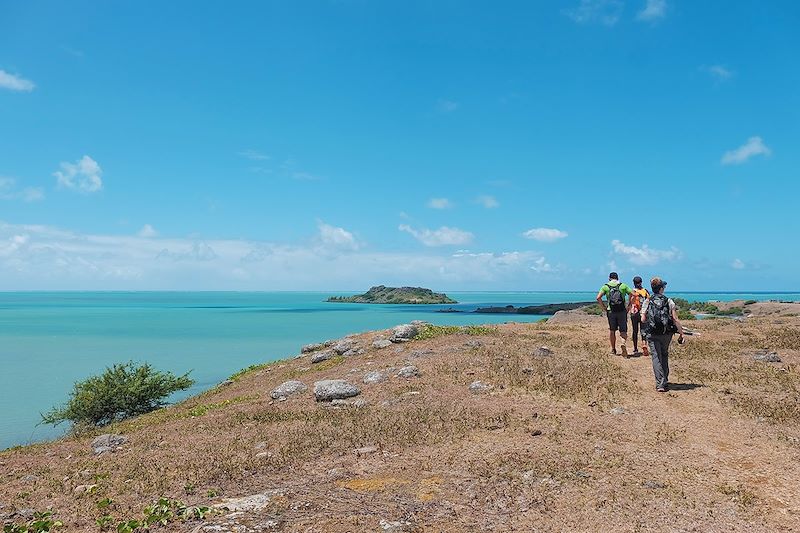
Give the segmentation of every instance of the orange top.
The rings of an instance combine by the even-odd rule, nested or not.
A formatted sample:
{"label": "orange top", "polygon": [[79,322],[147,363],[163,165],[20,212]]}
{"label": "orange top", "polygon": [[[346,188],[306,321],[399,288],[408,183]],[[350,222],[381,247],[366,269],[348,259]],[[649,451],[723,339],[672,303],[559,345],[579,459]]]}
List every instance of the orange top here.
{"label": "orange top", "polygon": [[649,293],[646,288],[642,288],[638,289],[634,288],[630,295],[631,306],[630,311],[631,314],[638,313],[641,311],[643,300],[649,298]]}

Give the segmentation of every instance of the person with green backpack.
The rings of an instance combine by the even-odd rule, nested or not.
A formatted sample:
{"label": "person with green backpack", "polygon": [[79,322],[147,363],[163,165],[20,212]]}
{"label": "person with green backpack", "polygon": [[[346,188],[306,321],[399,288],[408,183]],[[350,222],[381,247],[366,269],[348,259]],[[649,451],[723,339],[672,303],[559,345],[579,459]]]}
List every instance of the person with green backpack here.
{"label": "person with green backpack", "polygon": [[665,393],[668,389],[669,365],[669,346],[675,333],[679,334],[678,342],[683,345],[683,328],[679,319],[676,305],[673,300],[666,297],[664,293],[667,283],[657,276],[651,279],[652,296],[646,300],[642,307],[641,320],[650,351],[657,391]]}
{"label": "person with green backpack", "polygon": [[[616,344],[616,331],[619,331],[621,339],[621,352],[623,357],[628,357],[626,342],[627,340],[627,329],[628,313],[630,309],[630,301],[631,289],[625,284],[620,282],[617,272],[611,272],[609,275],[609,281],[601,287],[596,299],[601,310],[607,316],[610,332],[609,337],[611,348],[611,354],[617,355]],[[607,305],[603,300],[604,295],[607,299]]]}

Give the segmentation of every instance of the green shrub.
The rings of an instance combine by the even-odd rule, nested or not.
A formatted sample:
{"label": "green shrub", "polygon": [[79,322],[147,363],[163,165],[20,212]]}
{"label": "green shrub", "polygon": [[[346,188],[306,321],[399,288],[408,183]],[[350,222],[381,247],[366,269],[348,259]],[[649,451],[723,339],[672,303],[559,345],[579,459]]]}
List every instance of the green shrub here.
{"label": "green shrub", "polygon": [[749,305],[755,304],[758,302],[755,300],[749,299],[751,300],[747,300],[742,304],[746,306]]}
{"label": "green shrub", "polygon": [[172,393],[189,388],[195,382],[186,375],[176,376],[169,372],[159,372],[147,363],[136,367],[133,362],[123,364],[115,364],[99,376],[93,376],[83,381],[75,383],[74,388],[66,405],[54,408],[49,412],[42,415],[43,422],[55,425],[65,421],[70,421],[77,425],[101,426],[152,411],[166,405],[164,399]]}
{"label": "green shrub", "polygon": [[603,311],[599,305],[595,303],[595,304],[590,305],[582,308],[583,310],[586,314],[600,316],[603,312]]}

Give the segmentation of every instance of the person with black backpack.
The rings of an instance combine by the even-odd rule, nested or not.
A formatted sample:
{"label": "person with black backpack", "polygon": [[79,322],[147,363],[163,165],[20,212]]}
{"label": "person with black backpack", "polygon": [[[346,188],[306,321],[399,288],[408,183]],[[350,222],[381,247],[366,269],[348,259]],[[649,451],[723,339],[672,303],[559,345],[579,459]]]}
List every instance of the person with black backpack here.
{"label": "person with black backpack", "polygon": [[[631,289],[625,284],[620,282],[617,272],[611,272],[609,275],[609,281],[601,287],[596,299],[601,310],[607,316],[610,333],[609,337],[611,348],[611,353],[616,356],[616,331],[619,330],[621,341],[621,350],[623,357],[628,357],[626,344],[627,338],[627,319],[630,308],[630,299]],[[604,303],[603,296],[607,297],[608,303]]]}
{"label": "person with black backpack", "polygon": [[669,366],[669,346],[675,333],[679,334],[678,343],[683,344],[683,329],[678,316],[676,304],[663,294],[667,283],[657,276],[651,279],[653,295],[644,302],[641,313],[641,321],[651,355],[657,392],[666,392],[668,388]]}

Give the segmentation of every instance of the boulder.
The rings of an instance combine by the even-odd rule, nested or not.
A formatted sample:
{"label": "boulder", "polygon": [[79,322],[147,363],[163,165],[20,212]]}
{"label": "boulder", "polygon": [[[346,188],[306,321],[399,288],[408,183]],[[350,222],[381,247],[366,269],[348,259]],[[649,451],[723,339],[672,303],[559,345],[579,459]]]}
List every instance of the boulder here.
{"label": "boulder", "polygon": [[312,355],[311,360],[312,363],[318,363],[332,358],[335,354],[335,352],[331,350],[326,350],[317,352]]}
{"label": "boulder", "polygon": [[483,342],[479,340],[475,339],[472,339],[467,341],[462,344],[466,347],[473,348],[477,348],[483,346]]}
{"label": "boulder", "polygon": [[540,346],[540,347],[536,349],[533,353],[534,356],[539,357],[548,357],[553,355],[553,351],[547,346]]}
{"label": "boulder", "polygon": [[356,347],[346,351],[342,355],[346,357],[359,355],[363,355],[364,353],[364,349]]}
{"label": "boulder", "polygon": [[332,348],[337,354],[342,355],[351,350],[352,350],[358,347],[355,344],[352,339],[345,338],[334,344]]}
{"label": "boulder", "polygon": [[325,343],[312,343],[304,345],[301,349],[301,353],[305,354],[321,350],[325,347]]}
{"label": "boulder", "polygon": [[336,399],[343,399],[356,396],[361,393],[360,389],[354,385],[344,380],[335,379],[333,380],[324,380],[315,382],[314,387],[314,393],[316,401],[323,402],[327,402]]}
{"label": "boulder", "polygon": [[615,415],[621,415],[626,414],[627,411],[622,407],[618,406],[613,408],[609,411],[610,414]]}
{"label": "boulder", "polygon": [[753,355],[753,360],[761,362],[781,362],[781,358],[777,354],[776,352],[768,352],[766,350],[758,352]]}
{"label": "boulder", "polygon": [[473,393],[478,394],[486,392],[493,388],[493,386],[489,384],[483,382],[478,379],[469,385],[469,391]]}
{"label": "boulder", "polygon": [[388,379],[388,372],[379,370],[375,370],[366,373],[363,378],[363,384],[375,384],[383,382]]}
{"label": "boulder", "polygon": [[393,342],[398,343],[410,341],[419,334],[419,327],[414,324],[402,324],[394,327],[390,339]]}
{"label": "boulder", "polygon": [[274,399],[285,399],[294,394],[302,393],[308,390],[308,388],[303,382],[296,380],[290,380],[281,384],[272,391],[270,395]]}
{"label": "boulder", "polygon": [[408,365],[403,367],[398,371],[397,376],[403,378],[410,378],[421,377],[421,372],[416,366],[412,365]]}
{"label": "boulder", "polygon": [[91,446],[95,454],[99,455],[106,452],[114,452],[119,447],[126,443],[128,439],[124,436],[116,434],[105,434],[98,436],[92,441]]}
{"label": "boulder", "polygon": [[387,339],[375,339],[377,340],[373,341],[372,346],[377,349],[381,349],[386,348],[392,345],[391,341]]}

